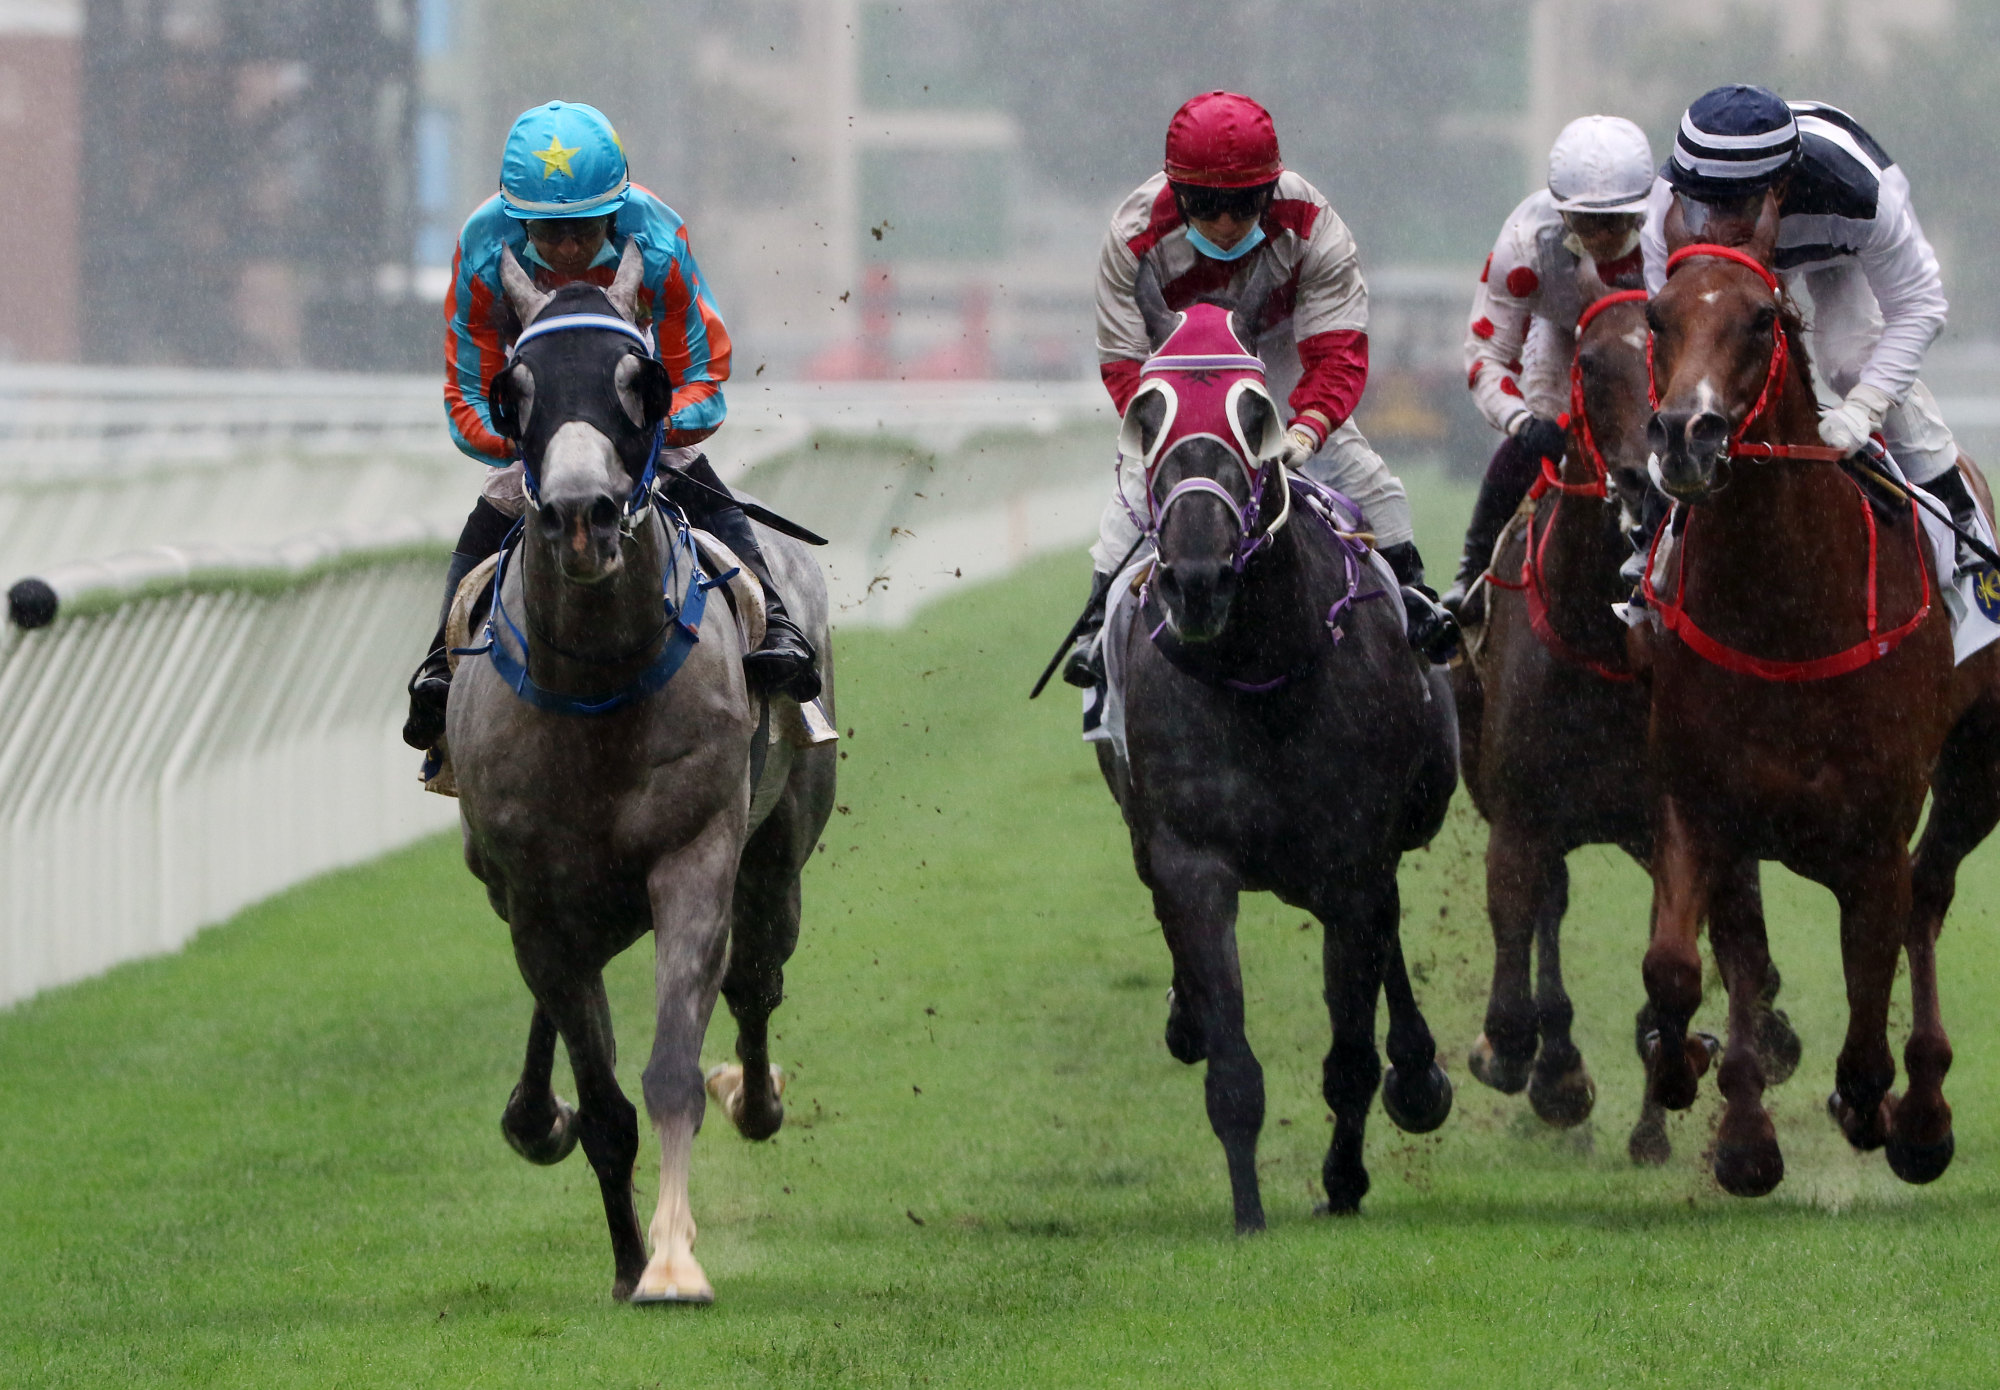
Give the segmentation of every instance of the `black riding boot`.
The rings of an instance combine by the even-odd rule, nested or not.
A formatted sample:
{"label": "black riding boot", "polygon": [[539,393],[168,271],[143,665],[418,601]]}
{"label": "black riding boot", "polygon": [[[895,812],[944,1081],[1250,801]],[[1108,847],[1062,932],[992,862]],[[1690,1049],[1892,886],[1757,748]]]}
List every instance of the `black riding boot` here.
{"label": "black riding boot", "polygon": [[1399,582],[1408,622],[1408,638],[1411,646],[1433,663],[1447,662],[1457,652],[1460,633],[1456,618],[1438,602],[1437,594],[1424,583],[1423,563],[1414,541],[1379,548],[1380,553],[1389,563]]}
{"label": "black riding boot", "polygon": [[1090,596],[1079,623],[1083,630],[1063,665],[1062,675],[1065,682],[1082,689],[1091,689],[1103,684],[1106,678],[1102,650],[1102,629],[1107,606],[1107,599],[1114,576],[1100,572],[1093,572]]}
{"label": "black riding boot", "polygon": [[499,549],[515,521],[482,497],[469,515],[450,560],[437,630],[429,650],[408,684],[409,708],[401,735],[406,744],[421,751],[431,749],[443,735],[451,674],[446,648],[445,626],[458,588],[468,574]]}
{"label": "black riding boot", "polygon": [[803,703],[817,697],[822,686],[813,645],[789,616],[749,519],[733,501],[727,488],[715,474],[705,455],[699,455],[684,469],[669,473],[661,480],[667,497],[682,509],[692,524],[711,533],[731,550],[762,587],[766,611],[766,628],[762,644],[744,657],[745,672],[759,690],[786,694]]}
{"label": "black riding boot", "polygon": [[1493,454],[1480,485],[1464,541],[1456,577],[1440,601],[1465,626],[1476,625],[1483,617],[1483,592],[1473,599],[1471,610],[1464,605],[1473,586],[1488,568],[1500,533],[1519,506],[1539,471],[1540,459],[1531,457],[1518,437],[1506,437]]}
{"label": "black riding boot", "polygon": [[[1947,505],[1953,522],[1962,532],[1978,535],[1978,507],[1959,469],[1954,466],[1937,477],[1920,485],[1933,496]],[[1987,562],[1960,539],[1956,546],[1955,568],[1958,574],[1983,567]]]}

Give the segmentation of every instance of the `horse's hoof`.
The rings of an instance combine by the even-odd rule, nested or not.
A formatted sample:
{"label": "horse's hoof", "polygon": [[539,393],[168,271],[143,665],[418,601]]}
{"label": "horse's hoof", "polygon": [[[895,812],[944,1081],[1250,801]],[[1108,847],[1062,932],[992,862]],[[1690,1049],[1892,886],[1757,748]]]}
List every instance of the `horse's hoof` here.
{"label": "horse's hoof", "polygon": [[763,1114],[749,1114],[746,1109],[744,1070],[740,1064],[726,1063],[710,1068],[705,1079],[706,1089],[743,1136],[752,1140],[769,1139],[782,1125],[784,1113],[781,1101],[787,1079],[782,1069],[774,1062],[769,1068],[773,1091],[771,1110]]}
{"label": "horse's hoof", "polygon": [[1190,1066],[1207,1058],[1205,1042],[1198,1024],[1191,1018],[1181,1002],[1176,990],[1170,987],[1167,993],[1168,1016],[1165,1033],[1165,1041],[1170,1054],[1177,1060]]}
{"label": "horse's hoof", "polygon": [[1370,1189],[1371,1181],[1365,1169],[1357,1162],[1351,1170],[1335,1174],[1323,1168],[1322,1179],[1327,1200],[1315,1206],[1314,1214],[1318,1216],[1345,1217],[1358,1216],[1363,1198]]}
{"label": "horse's hoof", "polygon": [[1648,1078],[1648,1095],[1651,1100],[1668,1110],[1680,1111],[1689,1108],[1697,1097],[1699,1080],[1707,1071],[1720,1044],[1710,1034],[1689,1034],[1683,1040],[1683,1065],[1679,1068],[1670,1067],[1662,1053],[1663,1039],[1656,1029],[1646,1036],[1643,1048]]}
{"label": "horse's hoof", "polygon": [[1628,1156],[1635,1165],[1656,1167],[1664,1165],[1671,1158],[1672,1148],[1663,1117],[1642,1117],[1632,1131],[1628,1141]]}
{"label": "horse's hoof", "polygon": [[1885,1095],[1871,1120],[1860,1115],[1837,1089],[1830,1093],[1827,1102],[1828,1112],[1852,1147],[1861,1152],[1871,1152],[1884,1146],[1889,1136],[1894,1099],[1893,1095]]}
{"label": "horse's hoof", "polygon": [[1885,1146],[1885,1156],[1891,1169],[1900,1180],[1913,1184],[1925,1184],[1936,1180],[1947,1170],[1954,1156],[1955,1140],[1952,1134],[1948,1133],[1942,1142],[1933,1144],[1907,1144],[1898,1141],[1892,1134]]}
{"label": "horse's hoof", "polygon": [[1517,1059],[1504,1057],[1495,1051],[1487,1035],[1483,1031],[1475,1041],[1468,1056],[1468,1068],[1473,1076],[1484,1085],[1508,1095],[1518,1094],[1528,1085],[1533,1069],[1533,1055]]}
{"label": "horse's hoof", "polygon": [[579,1136],[575,1110],[559,1097],[555,1097],[556,1115],[548,1130],[542,1135],[531,1138],[519,1134],[515,1126],[521,1091],[517,1084],[503,1113],[501,1124],[503,1135],[511,1148],[525,1160],[541,1166],[552,1166],[562,1161],[575,1149]]}
{"label": "horse's hoof", "polygon": [[1407,1079],[1393,1064],[1383,1078],[1381,1095],[1384,1109],[1390,1119],[1404,1132],[1416,1134],[1428,1133],[1442,1125],[1452,1110],[1453,1090],[1447,1075],[1434,1060],[1425,1073],[1413,1079]]}
{"label": "horse's hoof", "polygon": [[1774,1138],[1760,1142],[1722,1143],[1716,1148],[1713,1170],[1717,1182],[1727,1192],[1737,1197],[1752,1198],[1767,1195],[1779,1185],[1784,1175],[1784,1165],[1781,1152]]}
{"label": "horse's hoof", "polygon": [[1768,1087],[1780,1086],[1793,1075],[1802,1057],[1802,1043],[1783,1010],[1765,1009],[1760,1011],[1755,1026],[1754,1045]]}
{"label": "horse's hoof", "polygon": [[714,1291],[700,1265],[688,1251],[673,1254],[663,1251],[656,1252],[628,1298],[634,1306],[657,1304],[711,1304],[714,1300]]}
{"label": "horse's hoof", "polygon": [[1565,1129],[1581,1124],[1591,1116],[1596,1095],[1594,1082],[1580,1058],[1567,1072],[1546,1081],[1538,1068],[1529,1084],[1529,1099],[1535,1114],[1548,1125]]}

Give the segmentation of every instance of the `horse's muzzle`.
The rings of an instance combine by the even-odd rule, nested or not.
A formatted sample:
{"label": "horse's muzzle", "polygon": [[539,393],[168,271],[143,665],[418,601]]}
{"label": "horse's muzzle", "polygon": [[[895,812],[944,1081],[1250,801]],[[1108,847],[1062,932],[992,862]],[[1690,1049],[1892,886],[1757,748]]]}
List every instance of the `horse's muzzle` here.
{"label": "horse's muzzle", "polygon": [[1240,579],[1230,563],[1187,561],[1159,565],[1156,578],[1161,598],[1177,638],[1190,644],[1213,640],[1225,629]]}
{"label": "horse's muzzle", "polygon": [[573,583],[596,584],[609,579],[623,568],[621,509],[616,500],[603,495],[587,500],[546,500],[536,514],[536,522],[556,550],[564,577]]}
{"label": "horse's muzzle", "polygon": [[1647,428],[1647,439],[1657,461],[1661,485],[1669,495],[1686,502],[1702,499],[1714,490],[1720,466],[1728,451],[1731,430],[1727,418],[1713,411],[1695,411],[1664,408],[1655,413]]}

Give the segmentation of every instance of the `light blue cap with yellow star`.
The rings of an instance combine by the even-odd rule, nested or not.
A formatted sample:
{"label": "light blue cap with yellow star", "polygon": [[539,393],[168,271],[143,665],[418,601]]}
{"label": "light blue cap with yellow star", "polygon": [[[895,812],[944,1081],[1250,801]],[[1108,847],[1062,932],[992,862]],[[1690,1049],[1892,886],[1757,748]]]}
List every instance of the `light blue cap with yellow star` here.
{"label": "light blue cap with yellow star", "polygon": [[630,189],[625,152],[608,118],[588,104],[553,101],[522,113],[508,133],[503,156],[501,194],[505,213],[518,220],[603,216],[614,212],[625,202]]}

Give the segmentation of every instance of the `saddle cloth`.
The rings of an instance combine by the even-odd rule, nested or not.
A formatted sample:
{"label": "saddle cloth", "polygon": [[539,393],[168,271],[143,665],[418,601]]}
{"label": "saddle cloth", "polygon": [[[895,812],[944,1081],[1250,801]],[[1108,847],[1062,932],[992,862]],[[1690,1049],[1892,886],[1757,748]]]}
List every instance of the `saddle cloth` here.
{"label": "saddle cloth", "polygon": [[[760,584],[739,563],[733,551],[710,533],[691,527],[691,534],[707,573],[732,575],[723,589],[737,623],[744,651],[754,650],[763,640],[767,618]],[[819,698],[802,705],[782,695],[771,700],[758,729],[772,746],[782,741],[797,749],[837,741],[838,735]],[[500,558],[497,553],[473,569],[458,587],[447,618],[446,639],[450,667],[455,677],[461,658],[457,653],[473,645],[474,627],[483,621],[490,603],[490,587]],[[426,767],[424,789],[456,798],[457,790],[447,746],[441,741]],[[768,758],[753,757],[753,771],[761,773]]]}
{"label": "saddle cloth", "polygon": [[[1949,524],[1920,505],[1919,513],[1938,576],[1951,577],[1939,583],[1939,596],[1951,623],[1956,665],[2000,639],[2000,570],[1982,563],[1962,573],[1956,573],[1957,540]],[[1660,543],[1654,557],[1652,578],[1655,588],[1665,593],[1673,580],[1679,538],[1670,532]],[[1616,604],[1628,625],[1659,620],[1651,609]],[[1975,521],[1978,537],[1991,548],[1995,544],[1994,526],[1982,509]],[[1915,489],[1892,459],[1881,460],[1899,486]],[[1884,614],[1884,626],[1903,619]]]}

